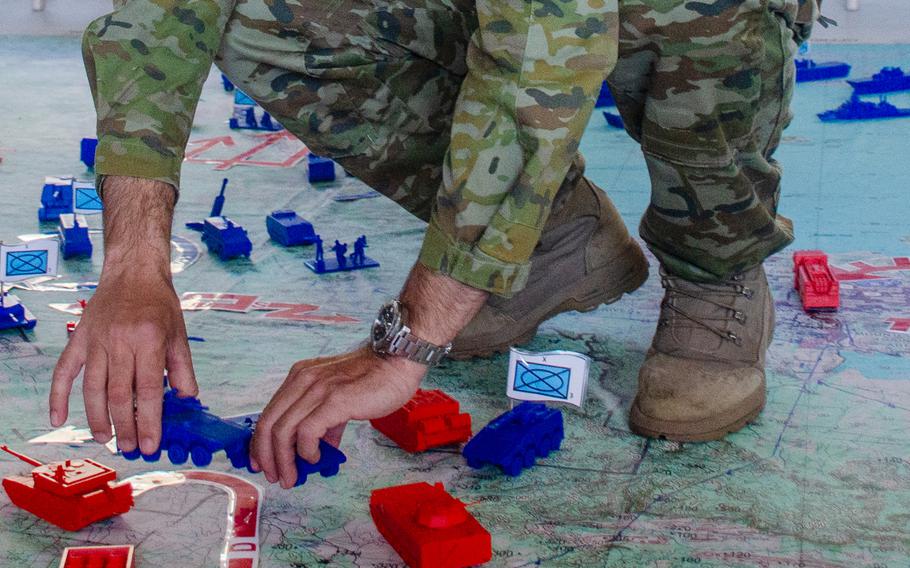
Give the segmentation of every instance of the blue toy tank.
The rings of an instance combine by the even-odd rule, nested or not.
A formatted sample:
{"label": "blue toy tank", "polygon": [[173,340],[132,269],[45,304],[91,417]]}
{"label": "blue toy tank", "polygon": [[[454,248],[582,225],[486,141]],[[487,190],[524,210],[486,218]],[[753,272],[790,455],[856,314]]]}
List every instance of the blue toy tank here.
{"label": "blue toy tank", "polygon": [[309,245],[316,242],[316,234],[312,224],[301,217],[292,210],[275,210],[266,219],[266,227],[271,238],[285,247],[301,245]]}
{"label": "blue toy tank", "polygon": [[203,225],[202,239],[211,253],[218,254],[222,261],[241,256],[250,257],[252,245],[244,228],[228,218],[223,216],[206,218]]}
{"label": "blue toy tank", "polygon": [[517,476],[522,470],[533,466],[537,457],[545,457],[552,451],[559,449],[564,436],[562,414],[560,410],[548,408],[544,403],[524,402],[513,409],[501,415],[492,421],[473,437],[465,446],[462,452],[470,468],[480,468],[487,464],[499,466],[506,475]]}
{"label": "blue toy tank", "polygon": [[62,213],[71,213],[73,209],[73,188],[74,178],[69,176],[46,176],[41,196],[41,206],[38,210],[38,217],[40,222],[57,221]]}
{"label": "blue toy tank", "polygon": [[875,94],[906,90],[910,90],[910,73],[904,73],[900,67],[885,67],[871,77],[867,78],[847,81],[853,88],[855,94]]}
{"label": "blue toy tank", "polygon": [[92,245],[89,235],[87,220],[83,215],[68,213],[60,214],[58,231],[60,238],[62,255],[64,259],[68,259],[78,257],[83,257],[90,258],[92,254]]}

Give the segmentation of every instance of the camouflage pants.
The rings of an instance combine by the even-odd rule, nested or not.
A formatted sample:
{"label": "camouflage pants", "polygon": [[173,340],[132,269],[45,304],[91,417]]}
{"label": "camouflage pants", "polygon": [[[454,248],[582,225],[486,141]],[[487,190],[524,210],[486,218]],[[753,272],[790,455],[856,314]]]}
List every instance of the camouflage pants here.
{"label": "camouflage pants", "polygon": [[[797,14],[801,0],[707,0],[625,0],[620,3],[619,63],[609,78],[630,133],[642,144],[652,179],[652,201],[641,223],[641,234],[669,270],[695,279],[715,279],[758,263],[791,241],[792,229],[776,214],[781,170],[771,156],[788,121],[788,105],[792,88]],[[401,0],[380,5],[369,0],[299,1],[292,5],[270,0],[246,0],[236,4],[215,62],[226,75],[318,153],[339,161],[346,169],[423,220],[429,219],[441,182],[454,105],[466,72],[465,54],[477,21],[472,0]],[[583,162],[576,159],[566,180],[576,179]],[[307,88],[285,88],[303,82]]]}

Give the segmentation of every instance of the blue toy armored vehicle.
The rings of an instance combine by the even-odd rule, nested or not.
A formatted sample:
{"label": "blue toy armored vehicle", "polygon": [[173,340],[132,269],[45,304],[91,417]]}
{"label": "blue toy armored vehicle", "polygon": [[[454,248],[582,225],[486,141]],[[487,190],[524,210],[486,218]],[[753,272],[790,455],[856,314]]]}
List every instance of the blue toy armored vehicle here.
{"label": "blue toy armored vehicle", "polygon": [[[225,420],[207,412],[208,408],[196,398],[178,398],[176,390],[170,389],[165,392],[163,403],[161,444],[157,453],[147,456],[141,456],[147,461],[158,461],[162,449],[167,451],[169,460],[175,465],[184,464],[189,457],[197,467],[204,467],[210,464],[214,453],[224,451],[234,467],[241,468],[249,466],[249,445],[252,435],[252,430]],[[137,459],[140,455],[138,448],[134,451],[122,453],[128,459]]]}
{"label": "blue toy armored vehicle", "polygon": [[517,476],[522,470],[533,466],[537,457],[546,457],[551,451],[559,449],[564,436],[562,413],[556,409],[550,409],[544,403],[525,402],[496,418],[474,436],[464,447],[462,452],[471,468],[480,468],[487,464],[498,465],[506,475]]}
{"label": "blue toy armored vehicle", "polygon": [[92,244],[89,236],[88,225],[85,216],[71,213],[60,214],[58,231],[61,241],[61,249],[63,258],[66,259],[77,257],[85,257],[90,258],[92,254]]}
{"label": "blue toy armored vehicle", "polygon": [[[147,463],[160,460],[162,449],[167,451],[169,460],[176,465],[184,464],[188,458],[198,467],[204,467],[210,464],[215,453],[223,450],[234,468],[250,468],[249,449],[256,422],[250,419],[240,422],[223,419],[213,414],[196,398],[179,398],[176,390],[169,389],[164,393],[162,419],[162,436],[159,450],[152,455],[142,455],[139,449],[122,453],[126,459],[135,460],[141,456]],[[320,439],[319,447],[321,454],[320,461],[313,465],[297,456],[296,461],[298,476],[295,486],[304,484],[309,474],[318,473],[325,477],[337,475],[340,465],[346,461],[346,456],[333,446]]]}
{"label": "blue toy armored vehicle", "polygon": [[275,210],[266,219],[266,227],[271,238],[285,247],[301,245],[308,245],[316,243],[317,237],[312,224],[301,217],[292,210]]}
{"label": "blue toy armored vehicle", "polygon": [[71,213],[73,209],[73,186],[74,178],[66,176],[46,176],[41,196],[41,206],[38,210],[38,217],[40,222],[57,221],[61,213]]}
{"label": "blue toy armored vehicle", "polygon": [[223,216],[205,218],[202,239],[212,253],[218,254],[222,261],[241,256],[249,257],[252,249],[252,244],[248,237],[245,229],[228,218]]}

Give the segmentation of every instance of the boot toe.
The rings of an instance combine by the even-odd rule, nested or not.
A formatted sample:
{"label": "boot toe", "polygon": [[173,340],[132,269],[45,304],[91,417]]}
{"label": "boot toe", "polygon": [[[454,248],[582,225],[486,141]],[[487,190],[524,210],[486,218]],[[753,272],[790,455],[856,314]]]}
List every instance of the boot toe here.
{"label": "boot toe", "polygon": [[683,441],[719,439],[728,432],[737,430],[758,414],[765,402],[765,376],[762,370],[754,366],[735,366],[725,362],[692,360],[653,352],[648,357],[639,374],[639,387],[630,415],[630,423],[634,431],[653,437],[662,437]]}

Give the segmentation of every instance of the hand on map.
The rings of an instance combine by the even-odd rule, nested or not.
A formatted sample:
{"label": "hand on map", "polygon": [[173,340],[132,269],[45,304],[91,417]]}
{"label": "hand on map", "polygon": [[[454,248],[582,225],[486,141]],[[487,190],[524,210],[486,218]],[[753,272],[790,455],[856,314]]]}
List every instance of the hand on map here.
{"label": "hand on map", "polygon": [[[291,488],[297,480],[295,453],[310,463],[318,462],[320,456],[318,445],[320,437],[337,447],[348,420],[379,418],[390,414],[405,404],[416,391],[427,370],[424,365],[399,357],[378,355],[367,345],[354,351],[337,356],[300,361],[293,366],[288,376],[260,417],[252,444],[251,455],[252,468],[264,472],[269,482],[280,482],[283,488]],[[488,293],[470,287],[417,263],[412,269],[400,296],[401,302],[408,307],[410,320],[407,324],[418,337],[437,345],[446,345],[471,321],[487,300]]]}
{"label": "hand on map", "polygon": [[105,261],[98,287],[54,370],[50,396],[50,415],[53,426],[61,426],[67,419],[69,396],[75,379],[84,366],[83,391],[88,422],[95,440],[104,444],[111,439],[111,418],[115,427],[120,449],[129,452],[138,446],[145,455],[154,453],[160,442],[164,371],[168,371],[169,383],[183,395],[194,396],[197,390],[182,312],[170,278],[170,249],[169,240],[174,194],[169,185],[147,180],[114,177],[104,179]]}
{"label": "hand on map", "polygon": [[294,459],[297,454],[312,464],[320,459],[318,445],[320,438],[338,447],[346,423],[353,419],[363,420],[385,416],[397,410],[413,396],[426,372],[426,366],[402,358],[378,356],[368,345],[349,353],[331,357],[298,361],[291,369],[287,377],[259,418],[251,450],[253,470],[263,471],[269,483],[279,482],[284,489],[293,487],[298,477]]}

